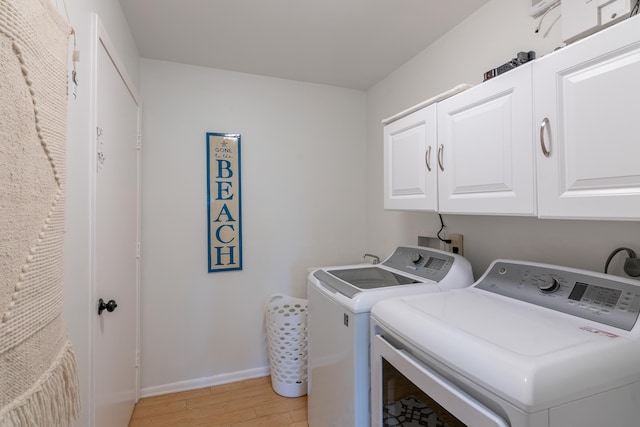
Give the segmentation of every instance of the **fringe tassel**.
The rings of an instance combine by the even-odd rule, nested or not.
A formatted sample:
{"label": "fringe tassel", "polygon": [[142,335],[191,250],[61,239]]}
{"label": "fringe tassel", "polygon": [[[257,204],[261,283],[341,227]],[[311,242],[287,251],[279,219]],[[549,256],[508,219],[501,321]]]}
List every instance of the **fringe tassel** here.
{"label": "fringe tassel", "polygon": [[78,416],[80,411],[79,385],[77,379],[77,366],[70,342],[67,342],[55,362],[32,388],[15,401],[0,410],[0,427],[69,427]]}

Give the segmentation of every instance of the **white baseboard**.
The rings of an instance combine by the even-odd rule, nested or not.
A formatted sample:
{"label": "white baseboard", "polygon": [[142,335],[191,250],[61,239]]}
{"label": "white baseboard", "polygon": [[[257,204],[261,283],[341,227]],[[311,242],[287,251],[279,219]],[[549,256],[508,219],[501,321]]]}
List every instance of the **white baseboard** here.
{"label": "white baseboard", "polygon": [[156,386],[141,388],[141,394],[142,398],[178,392],[213,386],[235,382],[269,375],[269,371],[268,367],[264,367],[229,373],[208,377],[200,378],[172,383]]}

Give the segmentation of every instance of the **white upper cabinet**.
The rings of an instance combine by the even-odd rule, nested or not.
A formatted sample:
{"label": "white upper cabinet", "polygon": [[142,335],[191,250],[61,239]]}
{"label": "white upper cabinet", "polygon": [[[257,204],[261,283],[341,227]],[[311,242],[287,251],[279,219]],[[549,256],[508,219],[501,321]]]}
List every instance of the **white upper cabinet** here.
{"label": "white upper cabinet", "polygon": [[537,160],[538,210],[540,217],[639,220],[640,216],[640,16],[628,20],[538,60],[534,63],[534,115]]}
{"label": "white upper cabinet", "polygon": [[535,215],[546,218],[640,220],[640,16],[636,16],[548,55],[402,118],[385,126],[385,209],[438,211],[444,213],[499,215]]}
{"label": "white upper cabinet", "polygon": [[532,115],[532,66],[528,63],[443,101],[438,104],[438,173],[439,211],[445,213],[490,214],[505,215],[536,215],[535,172]]}
{"label": "white upper cabinet", "polygon": [[437,175],[435,163],[437,130],[436,129],[436,104],[432,104],[384,126],[384,209],[437,211]]}

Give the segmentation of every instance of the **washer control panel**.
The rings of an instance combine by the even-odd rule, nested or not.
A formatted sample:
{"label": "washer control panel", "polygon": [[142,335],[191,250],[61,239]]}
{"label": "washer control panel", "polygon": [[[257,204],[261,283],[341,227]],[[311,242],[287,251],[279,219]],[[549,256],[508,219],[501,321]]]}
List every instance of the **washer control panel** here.
{"label": "washer control panel", "polygon": [[444,252],[421,247],[399,246],[394,252],[383,264],[394,269],[422,277],[439,283],[448,274],[454,263],[455,257]]}
{"label": "washer control panel", "polygon": [[640,314],[640,281],[599,273],[550,265],[504,260],[498,260],[493,262],[485,274],[474,286],[480,289],[604,324],[629,331],[633,328]]}

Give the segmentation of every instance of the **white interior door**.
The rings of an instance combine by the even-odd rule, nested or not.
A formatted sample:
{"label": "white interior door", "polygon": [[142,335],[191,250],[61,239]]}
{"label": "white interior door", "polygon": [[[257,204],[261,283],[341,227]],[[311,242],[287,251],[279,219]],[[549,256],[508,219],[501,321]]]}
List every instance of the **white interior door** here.
{"label": "white interior door", "polygon": [[138,346],[139,247],[140,220],[139,145],[139,104],[134,91],[120,62],[100,24],[96,23],[97,28],[96,125],[95,255],[94,264],[96,300],[102,299],[105,306],[100,315],[96,302],[94,353],[95,427],[126,427],[138,396]]}

